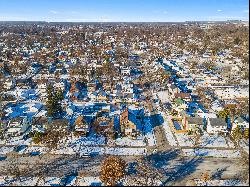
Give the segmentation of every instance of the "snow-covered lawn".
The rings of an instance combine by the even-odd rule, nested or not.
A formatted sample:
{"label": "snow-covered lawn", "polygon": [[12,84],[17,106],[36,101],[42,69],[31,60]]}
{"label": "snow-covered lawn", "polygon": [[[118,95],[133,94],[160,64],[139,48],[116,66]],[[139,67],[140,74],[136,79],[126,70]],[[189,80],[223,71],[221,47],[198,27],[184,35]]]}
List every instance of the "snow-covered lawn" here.
{"label": "snow-covered lawn", "polygon": [[240,148],[241,146],[244,150],[245,151],[249,154],[249,139],[247,140],[241,140],[240,143]]}
{"label": "snow-covered lawn", "polygon": [[193,147],[195,143],[195,142],[194,138],[186,134],[175,134],[175,135],[180,146],[188,146]]}
{"label": "snow-covered lawn", "polygon": [[202,136],[201,137],[199,141],[199,146],[204,147],[222,147],[227,148],[228,146],[226,141],[225,138],[217,134],[211,135],[210,135],[206,133]]}
{"label": "snow-covered lawn", "polygon": [[6,140],[5,144],[8,145],[15,145],[13,146],[20,145],[30,145],[32,141],[32,139],[30,138],[26,140],[24,140],[22,136],[18,137],[13,137],[10,139]]}
{"label": "snow-covered lawn", "polygon": [[53,177],[46,177],[45,180],[39,180],[38,185],[39,186],[59,186],[61,182],[61,178]]}
{"label": "snow-covered lawn", "polygon": [[162,92],[158,92],[157,94],[162,103],[170,102],[168,92],[166,91],[160,91]]}
{"label": "snow-covered lawn", "polygon": [[[66,182],[66,186],[104,186],[99,177],[90,177],[92,176],[87,177],[83,177],[77,176],[78,177],[72,176],[72,177],[67,183],[67,181],[63,181],[63,178],[53,177],[46,177],[42,179],[43,178],[35,177],[21,177],[21,180],[17,179],[13,177],[0,176],[0,185],[3,186],[37,186],[35,185],[42,186],[61,186]],[[130,186],[135,185],[139,181],[144,181],[145,183],[145,179],[142,177],[138,178],[132,177],[126,177],[120,181],[125,186]],[[152,181],[154,186],[159,186],[163,183],[159,180],[155,180],[155,179]],[[151,180],[149,179],[147,184],[151,184]],[[197,184],[201,184],[199,183],[197,182]]]}
{"label": "snow-covered lawn", "polygon": [[119,155],[126,155],[130,156],[135,155],[146,155],[147,151],[145,148],[107,148],[106,146],[104,154]]}
{"label": "snow-covered lawn", "polygon": [[141,186],[142,184],[146,185],[147,183],[147,186],[163,186],[162,182],[160,181],[162,180],[149,178],[146,179],[145,177],[133,176],[126,176],[122,181],[123,186]]}
{"label": "snow-covered lawn", "polygon": [[[18,179],[13,177],[7,176],[0,176],[0,186],[37,186],[35,185],[42,186],[62,186],[62,178],[54,177],[45,177],[44,179],[37,177],[25,177],[27,178],[22,177],[20,178],[21,180]],[[102,184],[99,178],[100,177],[74,177],[74,179],[73,180],[69,182],[65,181],[67,184],[65,185],[68,186],[89,186],[97,184],[99,185],[97,186],[102,185]]]}
{"label": "snow-covered lawn", "polygon": [[96,153],[96,155],[103,154],[105,149],[103,148],[105,147],[81,147],[79,151],[77,152],[80,153],[81,156],[91,155],[95,155]]}
{"label": "snow-covered lawn", "polygon": [[9,153],[13,151],[14,151],[14,147],[0,147],[0,155],[4,155]]}
{"label": "snow-covered lawn", "polygon": [[93,184],[97,184],[102,185],[101,180],[100,181],[99,177],[78,177],[77,182],[76,180],[76,185],[81,186],[90,186],[92,185],[93,187]]}
{"label": "snow-covered lawn", "polygon": [[119,138],[115,140],[111,141],[116,145],[123,146],[135,146],[142,147],[147,145],[143,142],[143,138],[134,140],[127,137],[123,137],[125,138]]}
{"label": "snow-covered lawn", "polygon": [[248,186],[248,184],[243,182],[239,180],[231,179],[227,179],[229,180],[210,180],[205,182],[201,180],[195,180],[195,184],[198,186]]}
{"label": "snow-covered lawn", "polygon": [[73,147],[69,147],[65,146],[55,150],[53,150],[49,153],[54,154],[67,154],[72,155],[78,153],[82,156],[91,155],[100,155],[104,154],[121,155],[145,155],[147,152],[146,148],[129,148],[123,147],[125,148],[115,147],[105,147],[87,146],[82,146],[79,144],[77,144],[77,145]]}
{"label": "snow-covered lawn", "polygon": [[20,151],[19,150],[19,154],[23,154],[36,153],[44,154],[48,152],[49,148],[45,147],[31,146],[33,147],[27,147],[27,148]]}
{"label": "snow-covered lawn", "polygon": [[20,180],[16,178],[9,176],[0,176],[0,186],[35,186],[39,178],[37,177],[21,177]]}
{"label": "snow-covered lawn", "polygon": [[104,154],[117,155],[125,155],[129,156],[134,155],[146,155],[147,151],[146,148],[126,148],[108,147],[82,147],[79,152],[81,156],[90,155],[100,155]]}
{"label": "snow-covered lawn", "polygon": [[93,136],[89,137],[78,137],[80,138],[76,137],[68,137],[68,140],[65,140],[66,143],[65,144],[70,146],[73,147],[77,145],[77,144],[86,145],[91,145],[95,146],[100,145],[105,145],[105,137],[101,136]]}
{"label": "snow-covered lawn", "polygon": [[223,157],[230,158],[237,158],[241,156],[240,153],[240,151],[236,150],[225,150],[209,149],[182,149],[184,156],[199,156],[212,157],[216,157],[225,158]]}
{"label": "snow-covered lawn", "polygon": [[171,146],[177,146],[177,143],[172,132],[166,119],[167,118],[165,114],[161,112],[161,114],[164,118],[164,120],[163,127],[165,131],[166,137],[168,141]]}
{"label": "snow-covered lawn", "polygon": [[36,185],[39,178],[37,177],[25,177],[27,178],[21,177],[21,179],[19,180],[17,180],[10,185],[17,186],[34,186]]}
{"label": "snow-covered lawn", "polygon": [[61,155],[73,155],[77,153],[74,151],[78,150],[76,148],[74,149],[70,147],[61,147],[60,149],[52,150],[51,149],[50,154]]}
{"label": "snow-covered lawn", "polygon": [[[234,148],[234,144],[233,143],[229,138],[221,136],[218,134],[209,135],[209,134],[205,132],[200,138],[198,142],[198,146],[206,148],[208,147],[211,148],[215,147],[230,148]],[[195,138],[192,136],[185,134],[175,134],[175,135],[180,146],[188,146],[193,147],[195,144]]]}
{"label": "snow-covered lawn", "polygon": [[0,145],[5,145],[6,144],[6,140],[4,139],[5,140],[0,140]]}
{"label": "snow-covered lawn", "polygon": [[233,142],[232,143],[232,139],[231,141],[229,137],[226,137],[226,138],[228,145],[229,148],[235,148],[235,146]]}
{"label": "snow-covered lawn", "polygon": [[150,133],[148,133],[147,132],[146,137],[148,141],[148,146],[156,146],[156,138],[153,131]]}
{"label": "snow-covered lawn", "polygon": [[156,144],[156,139],[153,131],[148,133],[144,136],[139,137],[135,140],[132,139],[127,137],[119,138],[115,140],[110,140],[108,144],[110,143],[112,145],[125,146],[132,147],[136,146],[137,147],[142,147],[146,146],[146,142],[144,141],[145,139],[146,138],[148,142],[148,146],[155,146]]}

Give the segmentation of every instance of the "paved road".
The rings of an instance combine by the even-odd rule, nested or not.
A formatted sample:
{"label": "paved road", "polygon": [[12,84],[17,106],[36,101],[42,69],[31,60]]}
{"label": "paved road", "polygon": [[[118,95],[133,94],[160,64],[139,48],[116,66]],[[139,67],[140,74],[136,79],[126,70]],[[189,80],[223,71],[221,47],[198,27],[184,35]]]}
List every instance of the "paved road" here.
{"label": "paved road", "polygon": [[165,134],[165,132],[162,126],[158,126],[154,128],[155,138],[156,136],[157,149],[158,151],[162,151],[171,149],[171,146],[170,146]]}
{"label": "paved road", "polygon": [[[162,181],[167,185],[182,184],[189,179],[198,178],[207,171],[211,174],[216,174],[221,178],[233,178],[243,171],[244,167],[240,165],[238,159],[200,158],[193,157],[193,158],[182,157],[177,149],[170,149],[165,152],[160,152],[160,155],[156,156],[148,156],[146,160],[160,171],[163,175]],[[85,176],[99,176],[100,168],[101,163],[106,156],[104,155],[98,156],[94,158],[63,155],[52,155],[46,154],[42,156],[27,157],[29,156],[20,157],[11,156],[11,155],[4,160],[0,161],[0,175],[10,175],[12,171],[17,171],[15,166],[18,166],[21,176],[35,176],[58,177],[62,177],[76,172],[85,174]],[[123,159],[127,162],[133,162],[142,157],[138,156],[124,156]]]}

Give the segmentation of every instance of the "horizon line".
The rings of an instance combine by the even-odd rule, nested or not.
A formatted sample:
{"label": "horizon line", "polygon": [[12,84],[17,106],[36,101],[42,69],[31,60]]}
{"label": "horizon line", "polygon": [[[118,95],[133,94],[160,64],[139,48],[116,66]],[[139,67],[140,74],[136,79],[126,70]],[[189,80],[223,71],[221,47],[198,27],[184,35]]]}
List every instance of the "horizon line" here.
{"label": "horizon line", "polygon": [[0,20],[0,22],[36,22],[53,23],[177,23],[194,22],[225,22],[234,21],[249,22],[249,20],[231,19],[227,20],[198,20],[180,21],[53,21],[35,20]]}

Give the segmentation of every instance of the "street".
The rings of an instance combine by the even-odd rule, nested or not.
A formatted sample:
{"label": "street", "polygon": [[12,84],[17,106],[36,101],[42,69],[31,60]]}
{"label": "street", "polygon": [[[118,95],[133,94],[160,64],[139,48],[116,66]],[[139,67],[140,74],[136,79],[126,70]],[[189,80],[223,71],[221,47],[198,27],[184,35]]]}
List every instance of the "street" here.
{"label": "street", "polygon": [[[72,175],[76,173],[81,173],[85,176],[90,176],[92,177],[99,176],[101,162],[103,161],[106,155],[97,156],[93,158],[89,157],[85,157],[58,155],[43,154],[45,155],[31,157],[27,156],[11,156],[0,162],[0,169],[1,167],[0,176],[11,175],[19,173],[19,176],[28,177],[38,176],[49,177],[57,177],[61,178],[68,175]],[[238,159],[210,158],[182,157],[179,150],[173,149],[169,149],[168,151],[160,152],[152,156],[147,156],[146,159],[150,164],[154,165],[156,164],[159,170],[165,177],[161,180],[167,184],[171,184],[173,183],[182,184],[189,179],[196,178],[200,178],[205,172],[216,175],[219,171],[220,179],[234,178],[244,170],[244,167],[240,167]],[[136,161],[143,157],[137,156],[121,156],[127,163]]]}

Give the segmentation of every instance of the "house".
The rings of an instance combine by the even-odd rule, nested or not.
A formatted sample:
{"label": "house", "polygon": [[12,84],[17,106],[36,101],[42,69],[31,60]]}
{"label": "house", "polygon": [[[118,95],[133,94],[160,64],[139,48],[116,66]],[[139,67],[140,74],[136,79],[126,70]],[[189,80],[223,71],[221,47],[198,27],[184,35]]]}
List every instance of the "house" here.
{"label": "house", "polygon": [[94,92],[96,89],[96,83],[87,83],[87,88],[88,92]]}
{"label": "house", "polygon": [[47,98],[47,87],[46,80],[44,79],[37,81],[37,91],[40,95],[40,99],[43,101],[45,101]]}
{"label": "house", "polygon": [[96,102],[100,101],[101,102],[109,100],[108,99],[108,95],[105,91],[101,90],[97,91],[96,91],[92,93],[89,93],[89,98],[92,100]]}
{"label": "house", "polygon": [[23,134],[23,131],[24,133],[26,129],[23,129],[23,123],[24,121],[22,117],[19,117],[15,118],[9,121],[7,130],[5,134],[6,137],[14,137],[19,136]]}
{"label": "house", "polygon": [[187,117],[185,116],[182,121],[182,123],[183,129],[188,130],[193,130],[202,129],[204,124],[203,119],[204,118],[198,117]]}
{"label": "house", "polygon": [[9,78],[5,80],[4,85],[3,84],[4,89],[8,89],[6,90],[12,89],[15,85],[15,81],[13,79]]}
{"label": "house", "polygon": [[48,120],[48,124],[47,122],[44,126],[45,129],[53,129],[55,131],[67,131],[69,126],[69,121],[66,119],[65,118],[61,119],[55,119],[51,120],[53,119],[51,118],[46,119]]}
{"label": "house", "polygon": [[49,121],[48,123],[48,118],[44,116],[40,117],[33,117],[32,122],[32,126],[31,131],[40,132],[44,133],[49,124],[48,125]]}
{"label": "house", "polygon": [[121,113],[120,118],[121,133],[125,136],[134,137],[135,137],[137,133],[136,132],[136,125],[132,122],[129,120],[129,112],[127,108],[125,111]]}
{"label": "house", "polygon": [[248,122],[244,119],[241,117],[239,117],[235,119],[234,122],[232,126],[232,130],[238,127],[241,129],[246,130],[244,129],[249,129],[249,122]]}
{"label": "house", "polygon": [[60,81],[59,82],[55,82],[54,87],[56,90],[64,90],[65,84],[64,86],[64,82]]}
{"label": "house", "polygon": [[94,129],[97,134],[100,134],[106,137],[109,137],[113,138],[114,136],[114,119],[111,119],[111,118],[107,116],[102,116],[102,115],[98,117],[97,118],[93,125]]}
{"label": "house", "polygon": [[142,129],[142,125],[140,111],[142,110],[136,111],[138,112],[133,112],[127,109],[125,109],[120,115],[120,123],[121,133],[125,136],[127,136],[131,138],[136,139],[137,136],[141,134]]}
{"label": "house", "polygon": [[39,89],[39,91],[46,92],[47,88],[46,80],[44,79],[40,79],[42,80],[37,81],[37,89]]}
{"label": "house", "polygon": [[103,84],[103,88],[106,90],[110,91],[111,90],[111,86],[108,82],[104,82]]}
{"label": "house", "polygon": [[178,93],[179,93],[178,87],[173,84],[167,86],[170,86],[168,88],[169,92],[169,96],[172,101],[175,97],[175,94]]}
{"label": "house", "polygon": [[249,97],[249,89],[247,88],[239,88],[232,86],[213,86],[214,92],[217,97],[222,100],[230,100],[241,99],[245,99]]}
{"label": "house", "polygon": [[84,120],[83,116],[78,116],[76,120],[75,121],[74,125],[75,129],[75,133],[76,132],[84,136],[86,136],[89,132],[89,124]]}
{"label": "house", "polygon": [[185,101],[191,101],[192,99],[191,98],[191,94],[189,93],[175,93],[174,95],[176,99],[181,99]]}
{"label": "house", "polygon": [[130,76],[131,72],[129,67],[124,66],[122,67],[121,68],[121,75],[124,76]]}
{"label": "house", "polygon": [[218,133],[222,132],[226,133],[227,131],[227,124],[225,120],[226,119],[220,118],[208,118],[207,121],[207,132],[210,133]]}
{"label": "house", "polygon": [[210,107],[213,111],[218,112],[223,110],[223,106],[220,102],[219,100],[216,100],[212,102]]}

